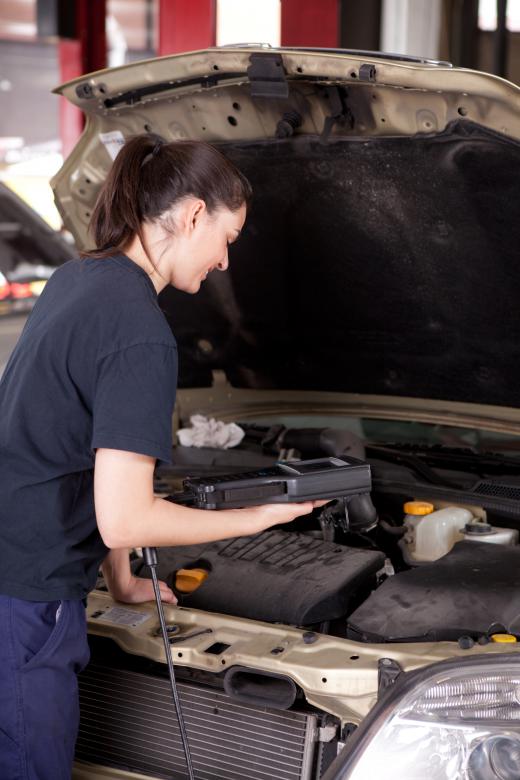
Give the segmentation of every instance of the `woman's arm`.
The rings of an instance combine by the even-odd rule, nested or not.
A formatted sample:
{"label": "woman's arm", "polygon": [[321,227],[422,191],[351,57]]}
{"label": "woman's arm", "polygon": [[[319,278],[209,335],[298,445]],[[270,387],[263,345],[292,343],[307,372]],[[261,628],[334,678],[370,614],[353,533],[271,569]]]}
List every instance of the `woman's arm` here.
{"label": "woman's arm", "polygon": [[299,504],[271,504],[241,509],[213,511],[189,508],[155,497],[153,493],[153,473],[156,459],[144,455],[118,450],[98,449],[96,453],[94,476],[94,492],[96,516],[99,530],[105,544],[110,548],[122,548],[148,546],[173,546],[195,544],[254,534],[275,525],[289,522],[298,516],[310,513],[314,507],[327,502],[306,502]]}

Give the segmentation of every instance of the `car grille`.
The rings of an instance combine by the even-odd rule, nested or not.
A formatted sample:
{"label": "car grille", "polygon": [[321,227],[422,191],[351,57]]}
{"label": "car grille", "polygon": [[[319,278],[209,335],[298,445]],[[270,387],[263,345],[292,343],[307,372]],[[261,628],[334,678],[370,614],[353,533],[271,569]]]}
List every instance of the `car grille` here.
{"label": "car grille", "polygon": [[[278,711],[238,703],[219,690],[181,681],[178,685],[197,780],[278,780],[307,779],[315,776],[313,766],[315,756],[317,719],[312,715],[290,711]],[[81,719],[76,751],[76,759],[162,778],[187,778],[186,767],[168,679],[91,663],[79,678]]]}

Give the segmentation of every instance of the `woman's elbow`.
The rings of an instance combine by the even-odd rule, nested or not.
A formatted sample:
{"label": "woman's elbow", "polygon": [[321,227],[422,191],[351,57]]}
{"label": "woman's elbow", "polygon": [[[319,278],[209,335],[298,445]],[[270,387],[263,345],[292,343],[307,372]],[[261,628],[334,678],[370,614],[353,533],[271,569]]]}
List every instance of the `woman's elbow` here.
{"label": "woman's elbow", "polygon": [[136,546],[134,539],[132,518],[127,514],[123,516],[116,511],[107,512],[106,510],[100,510],[96,508],[96,519],[99,532],[103,542],[108,549],[115,549]]}
{"label": "woman's elbow", "polygon": [[149,510],[153,503],[153,475],[154,459],[129,452],[105,449],[97,449],[94,472],[94,503],[98,528],[104,543],[111,549],[123,547],[141,546],[139,529],[146,526],[143,519],[149,514]]}

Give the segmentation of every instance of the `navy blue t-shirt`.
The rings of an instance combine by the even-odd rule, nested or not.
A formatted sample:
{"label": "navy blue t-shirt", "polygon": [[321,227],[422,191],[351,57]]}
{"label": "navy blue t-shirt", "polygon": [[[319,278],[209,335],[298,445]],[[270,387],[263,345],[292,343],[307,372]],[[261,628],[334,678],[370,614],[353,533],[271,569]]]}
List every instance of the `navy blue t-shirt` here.
{"label": "navy blue t-shirt", "polygon": [[54,272],[30,316],[0,380],[0,593],[29,600],[81,599],[94,587],[99,565],[107,553],[97,528],[93,497],[93,471],[95,450],[102,447],[141,453],[171,463],[172,419],[177,377],[177,351],[172,332],[158,304],[156,290],[146,272],[123,254],[108,258],[71,260]]}

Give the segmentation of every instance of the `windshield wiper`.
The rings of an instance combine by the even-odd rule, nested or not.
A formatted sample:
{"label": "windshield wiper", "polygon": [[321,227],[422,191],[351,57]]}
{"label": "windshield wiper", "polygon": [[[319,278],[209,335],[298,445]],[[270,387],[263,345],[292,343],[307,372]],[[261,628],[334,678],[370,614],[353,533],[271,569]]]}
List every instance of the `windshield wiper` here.
{"label": "windshield wiper", "polygon": [[[474,473],[482,477],[491,474],[520,474],[520,460],[509,458],[498,453],[487,452],[483,453],[476,452],[470,448],[454,447],[439,444],[429,445],[401,442],[392,442],[381,445],[385,449],[418,458],[422,464],[442,465]],[[375,444],[376,449],[380,446]]]}
{"label": "windshield wiper", "polygon": [[389,445],[370,445],[366,445],[366,453],[367,457],[373,456],[377,458],[402,465],[412,470],[429,483],[435,485],[456,490],[466,490],[468,486],[457,483],[439,474],[425,462],[415,453],[402,452],[399,446]]}

